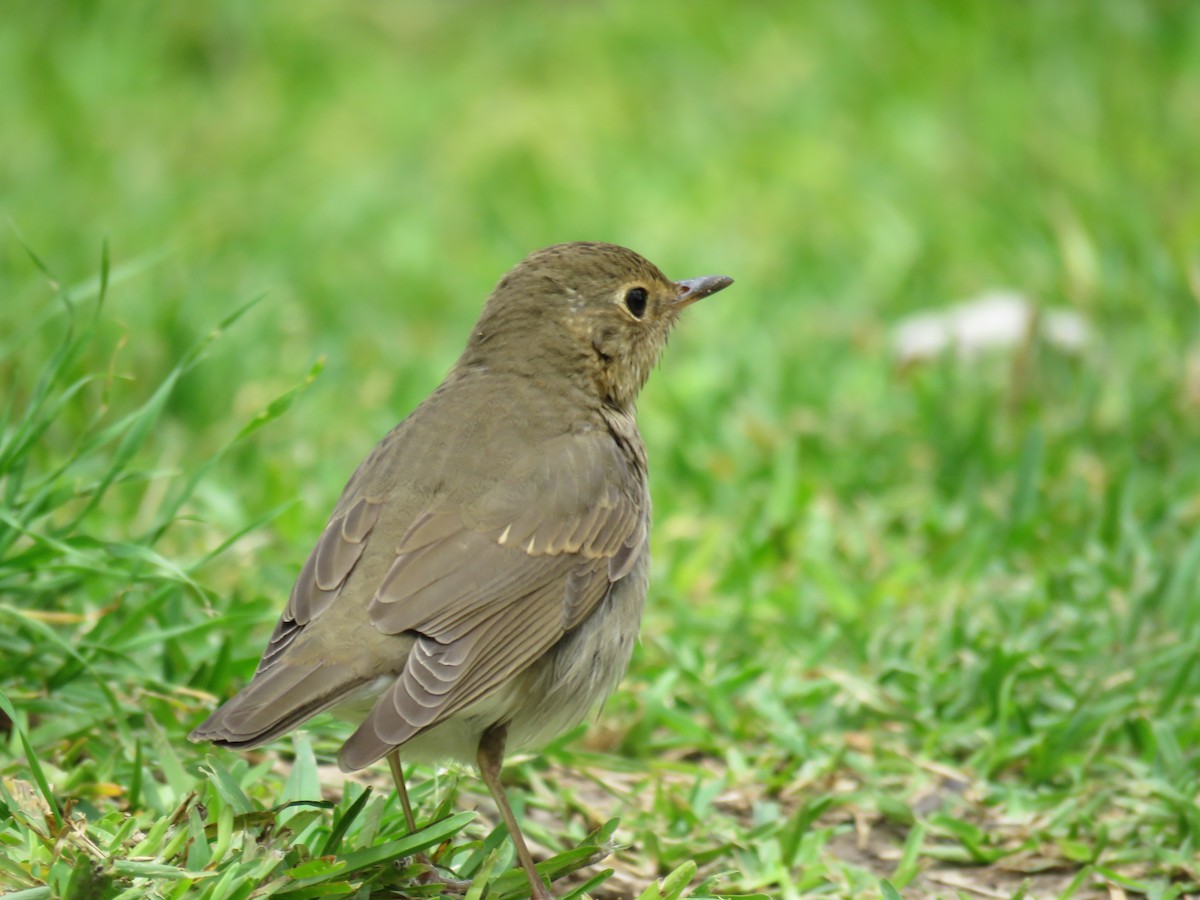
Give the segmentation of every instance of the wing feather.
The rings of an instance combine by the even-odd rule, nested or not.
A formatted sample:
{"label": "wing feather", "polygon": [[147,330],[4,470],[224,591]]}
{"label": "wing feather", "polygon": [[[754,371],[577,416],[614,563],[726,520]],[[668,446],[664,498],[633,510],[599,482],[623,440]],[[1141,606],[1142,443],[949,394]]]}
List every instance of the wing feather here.
{"label": "wing feather", "polygon": [[434,508],[418,517],[404,538],[368,610],[373,626],[387,634],[413,633],[417,640],[401,674],[342,749],[341,765],[349,770],[365,766],[416,735],[487,697],[546,653],[562,636],[585,620],[615,582],[629,573],[645,545],[648,498],[643,484],[613,441],[573,436],[480,502],[475,509]]}
{"label": "wing feather", "polygon": [[378,500],[361,497],[343,514],[334,516],[326,527],[300,573],[289,597],[288,603],[270,638],[255,674],[266,672],[294,640],[305,626],[333,603],[366,549],[368,539],[379,519],[383,504]]}
{"label": "wing feather", "polygon": [[[428,505],[407,522],[386,517],[408,507],[389,505],[387,491],[370,494],[375,482],[356,475],[301,571],[251,684],[196,733],[247,744],[269,738],[336,700],[344,692],[382,674],[399,673],[343,749],[340,762],[347,769],[362,768],[409,739],[485,699],[539,659],[592,612],[615,583],[630,572],[645,549],[649,502],[640,463],[606,432],[560,435],[471,501],[430,490]],[[362,617],[361,627],[376,629],[359,659],[325,655],[339,633],[340,616]],[[389,547],[383,536],[406,524],[398,543]],[[384,635],[404,635],[393,656]]]}

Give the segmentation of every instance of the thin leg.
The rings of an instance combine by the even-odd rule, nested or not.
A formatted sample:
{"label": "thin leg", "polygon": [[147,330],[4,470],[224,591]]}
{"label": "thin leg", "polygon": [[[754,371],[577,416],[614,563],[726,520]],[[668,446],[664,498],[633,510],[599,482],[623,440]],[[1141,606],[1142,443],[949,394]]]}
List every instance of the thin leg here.
{"label": "thin leg", "polygon": [[416,831],[415,821],[406,787],[405,779],[398,750],[393,750],[386,756],[391,770],[410,835]]}
{"label": "thin leg", "polygon": [[502,765],[507,725],[499,724],[491,727],[483,734],[478,748],[477,759],[481,775],[498,807],[513,843],[519,860],[529,879],[531,890],[531,900],[553,900],[538,872],[507,799],[499,778]]}
{"label": "thin leg", "polygon": [[[428,871],[417,878],[418,883],[442,885],[444,897],[448,894],[462,895],[470,888],[470,882],[454,878],[452,873],[447,876],[442,875],[440,869],[424,851],[416,854],[417,861],[428,867]],[[393,750],[386,756],[391,770],[410,835],[416,832],[415,820],[406,787],[406,783],[398,750]]]}

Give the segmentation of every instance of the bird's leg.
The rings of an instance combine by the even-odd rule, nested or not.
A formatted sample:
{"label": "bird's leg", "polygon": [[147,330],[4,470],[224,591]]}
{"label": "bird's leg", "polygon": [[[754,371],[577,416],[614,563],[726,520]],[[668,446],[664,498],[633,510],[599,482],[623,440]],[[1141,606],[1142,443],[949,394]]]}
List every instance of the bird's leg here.
{"label": "bird's leg", "polygon": [[501,815],[515,847],[518,858],[530,881],[531,900],[553,900],[537,870],[501,784],[500,778],[507,728],[507,723],[492,725],[484,733],[478,746],[477,760],[481,775],[499,809]]}
{"label": "bird's leg", "polygon": [[[417,832],[415,820],[407,790],[399,750],[393,750],[387,754],[387,759],[395,784],[399,800],[403,810],[409,834]],[[458,895],[464,894],[470,885],[469,881],[439,875],[439,868],[425,852],[416,853],[416,861],[428,867],[428,871],[417,879],[419,883],[439,883],[449,892]]]}
{"label": "bird's leg", "polygon": [[393,777],[410,835],[416,831],[415,821],[406,787],[405,779],[398,750],[393,750],[387,754],[387,760]]}

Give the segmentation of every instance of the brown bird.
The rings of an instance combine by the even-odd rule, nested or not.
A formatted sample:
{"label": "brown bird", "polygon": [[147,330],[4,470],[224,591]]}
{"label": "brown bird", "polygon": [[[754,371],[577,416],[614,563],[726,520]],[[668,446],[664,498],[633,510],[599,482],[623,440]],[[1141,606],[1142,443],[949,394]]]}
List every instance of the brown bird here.
{"label": "brown bird", "polygon": [[496,285],[459,360],[441,385],[374,448],[350,479],[298,579],[251,682],[191,733],[190,738],[243,749],[266,743],[330,708],[361,723],[339,752],[340,768],[353,772],[387,756],[410,830],[415,828],[400,761],[475,760],[504,820],[536,900],[549,898],[498,779],[505,750],[541,745],[578,723],[613,690],[627,667],[640,622],[648,582],[650,505],[645,449],[635,421],[635,401],[683,308],[732,284],[726,276],[710,276],[674,282],[634,251],[604,243],[568,243],[534,252]]}

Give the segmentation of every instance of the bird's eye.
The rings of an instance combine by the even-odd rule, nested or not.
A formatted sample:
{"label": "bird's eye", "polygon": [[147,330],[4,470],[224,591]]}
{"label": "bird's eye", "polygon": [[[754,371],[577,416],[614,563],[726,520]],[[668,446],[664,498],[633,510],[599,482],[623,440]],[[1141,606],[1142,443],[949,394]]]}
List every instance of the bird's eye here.
{"label": "bird's eye", "polygon": [[648,296],[646,289],[642,287],[634,287],[627,291],[624,298],[624,303],[631,314],[636,318],[641,319],[645,313],[647,304]]}

